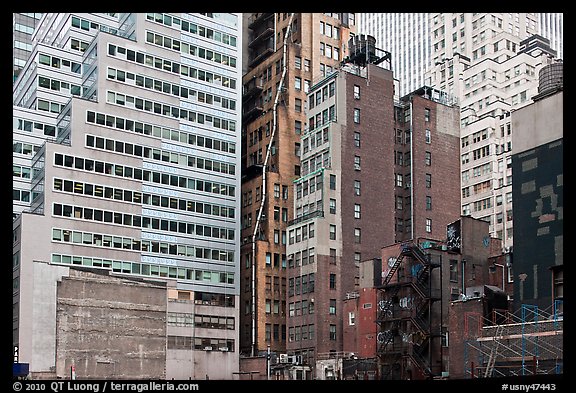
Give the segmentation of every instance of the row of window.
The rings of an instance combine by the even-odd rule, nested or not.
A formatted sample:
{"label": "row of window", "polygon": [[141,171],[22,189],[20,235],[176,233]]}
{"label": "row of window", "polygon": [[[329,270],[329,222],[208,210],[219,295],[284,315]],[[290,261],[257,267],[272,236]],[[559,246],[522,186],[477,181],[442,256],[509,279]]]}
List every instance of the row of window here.
{"label": "row of window", "polygon": [[185,109],[175,106],[164,104],[160,102],[155,102],[137,97],[114,92],[115,91],[107,91],[107,102],[113,104],[124,106],[157,114],[174,118],[187,120],[193,123],[204,124],[210,123],[215,128],[226,130],[232,132],[236,130],[236,121],[210,115]]}
{"label": "row of window", "polygon": [[139,180],[168,185],[227,196],[233,197],[235,194],[235,186],[228,185],[223,183],[214,182],[199,180],[183,176],[173,175],[144,169],[77,157],[55,153],[54,166],[67,167],[99,173],[112,175],[132,179]]}
{"label": "row of window", "polygon": [[109,32],[115,35],[117,34],[117,30],[105,25],[101,25],[93,21],[82,19],[76,16],[72,16],[71,23],[72,27],[80,28],[81,30],[90,31],[90,29],[100,30]]}
{"label": "row of window", "polygon": [[[276,324],[271,324],[267,323],[265,326],[265,341],[270,343],[272,339],[275,341],[286,341],[286,325],[282,325]],[[249,332],[249,329],[246,330]]]}
{"label": "row of window", "polygon": [[309,223],[301,226],[295,229],[289,230],[289,244],[291,245],[298,242],[309,239],[314,238],[315,234],[314,223]]}
{"label": "row of window", "polygon": [[101,198],[112,199],[146,205],[156,206],[184,211],[193,212],[227,218],[234,218],[235,214],[235,208],[221,205],[195,201],[182,198],[171,197],[126,189],[76,181],[54,178],[53,185],[54,190],[93,196]]}
{"label": "row of window", "polygon": [[[26,179],[30,179],[32,170],[30,167],[13,164],[13,177],[20,177]],[[33,173],[36,174],[38,170],[36,168]]]}
{"label": "row of window", "polygon": [[37,152],[40,150],[41,146],[28,143],[18,142],[13,142],[13,153],[32,156]]}
{"label": "row of window", "polygon": [[91,42],[87,42],[72,38],[70,41],[70,49],[81,52],[85,52],[85,50],[89,47],[90,43]]}
{"label": "row of window", "polygon": [[59,242],[70,243],[109,248],[129,250],[172,255],[200,258],[226,262],[234,262],[234,251],[191,246],[182,244],[173,244],[165,242],[110,235],[98,233],[75,231],[64,229],[52,228],[52,241]]}
{"label": "row of window", "polygon": [[331,25],[331,24],[320,21],[320,34],[324,35],[331,38],[340,39],[340,31],[339,27]]}
{"label": "row of window", "polygon": [[[315,325],[311,324],[299,326],[289,327],[288,332],[289,330],[288,338],[289,336],[289,342],[299,341],[304,340],[315,340]],[[335,326],[334,324],[329,326]]]}
{"label": "row of window", "polygon": [[80,96],[82,92],[81,86],[71,83],[55,79],[51,79],[43,76],[38,76],[38,87],[49,89],[55,91],[61,92],[67,95],[71,95]]}
{"label": "row of window", "polygon": [[148,20],[158,22],[170,27],[175,26],[183,31],[198,35],[214,41],[235,47],[237,46],[237,40],[235,36],[193,23],[188,21],[182,20],[180,18],[161,13],[146,13],[146,19]]}
{"label": "row of window", "polygon": [[[313,130],[318,127],[329,124],[328,123],[336,120],[336,109],[334,104],[328,108],[323,110],[323,111],[316,114],[316,115],[309,118],[309,125],[308,130]],[[354,113],[356,114],[356,108]],[[357,124],[359,121],[355,121]]]}
{"label": "row of window", "polygon": [[267,252],[265,256],[265,262],[267,267],[277,267],[286,268],[286,254],[272,253]]}
{"label": "row of window", "polygon": [[167,150],[152,148],[112,139],[95,136],[88,134],[86,136],[86,146],[98,149],[145,158],[149,158],[153,160],[172,163],[184,167],[203,169],[220,173],[234,175],[235,173],[235,165],[224,162],[197,157],[190,155],[178,153]]}
{"label": "row of window", "polygon": [[227,351],[234,352],[234,339],[205,338],[184,336],[175,336],[169,335],[167,338],[167,350],[194,350]]}
{"label": "row of window", "polygon": [[13,128],[16,130],[20,130],[29,132],[36,131],[42,132],[46,136],[52,137],[56,137],[56,130],[57,130],[56,126],[38,122],[35,122],[28,120],[20,118],[13,118]]}
{"label": "row of window", "polygon": [[315,261],[315,247],[310,247],[312,248],[301,250],[303,251],[298,251],[293,254],[288,255],[288,267],[291,268],[308,265],[309,264],[313,264]]}
{"label": "row of window", "polygon": [[74,61],[42,53],[38,53],[38,63],[52,67],[71,72],[78,75],[82,74],[82,64],[78,63]]}
{"label": "row of window", "polygon": [[334,60],[339,61],[340,59],[340,51],[339,47],[330,45],[323,42],[320,42],[320,54]]}
{"label": "row of window", "polygon": [[210,105],[215,105],[218,109],[222,108],[227,109],[236,110],[236,101],[219,95],[215,95],[183,86],[182,85],[151,78],[146,76],[114,68],[108,67],[107,73],[107,77],[112,80],[161,92],[175,96],[179,98],[194,100],[201,103],[206,103]]}
{"label": "row of window", "polygon": [[314,301],[309,302],[308,300],[304,299],[302,301],[290,302],[288,306],[289,308],[289,317],[292,317],[304,315],[314,314]]}
{"label": "row of window", "polygon": [[[318,175],[312,176],[308,179],[302,180],[295,185],[296,189],[296,198],[297,200],[309,194],[311,194],[322,189],[323,179],[323,173],[319,173]],[[322,166],[318,167],[316,164],[316,168],[310,168],[311,172],[322,168]],[[319,160],[320,164],[322,164],[322,160]],[[310,160],[306,162],[311,162]],[[318,161],[315,162],[318,164]]]}
{"label": "row of window", "polygon": [[236,153],[236,143],[199,135],[190,132],[186,132],[141,122],[117,116],[109,115],[99,112],[87,111],[86,116],[86,122],[119,129],[143,134],[165,139],[189,144],[194,146],[203,147],[229,153]]}
{"label": "row of window", "polygon": [[315,147],[320,147],[324,144],[329,142],[329,126],[323,129],[316,132],[311,132],[307,135],[302,138],[302,143],[303,153],[306,154],[310,150],[317,148]]}
{"label": "row of window", "polygon": [[170,326],[191,327],[234,330],[234,317],[227,317],[211,315],[207,315],[187,313],[167,312],[167,325]]}
{"label": "row of window", "polygon": [[284,307],[280,307],[281,301],[277,300],[272,301],[271,299],[266,299],[265,302],[265,313],[268,314],[285,315],[285,302],[282,302]]}
{"label": "row of window", "polygon": [[288,296],[291,297],[297,295],[309,293],[313,293],[315,288],[315,273],[311,273],[300,276],[292,278],[289,278],[288,283],[289,283],[288,288]]}
{"label": "row of window", "polygon": [[44,100],[42,99],[38,99],[37,101],[37,105],[36,109],[38,110],[45,111],[53,113],[60,113],[65,106],[67,104],[62,104],[58,102]]}
{"label": "row of window", "polygon": [[196,79],[235,90],[236,88],[236,79],[224,75],[211,72],[196,68],[156,56],[150,55],[143,52],[135,51],[124,47],[109,43],[108,48],[108,54],[126,61],[129,61],[144,65],[176,74]]}
{"label": "row of window", "polygon": [[217,239],[234,240],[234,229],[189,223],[181,221],[162,219],[157,218],[98,209],[90,208],[79,206],[54,203],[53,208],[53,216],[62,217],[68,217],[90,221],[110,223],[141,228],[147,228],[185,234],[209,237]]}
{"label": "row of window", "polygon": [[312,176],[312,174],[322,169],[331,167],[331,157],[328,148],[326,150],[301,162],[301,176],[304,177],[310,174],[312,179],[302,181],[297,183],[296,187],[297,193],[300,189],[300,184],[302,187],[303,196],[306,196],[308,193],[308,184],[303,184],[310,182],[310,188],[309,192],[312,193],[317,190],[320,190],[322,181],[322,174],[316,175],[316,179],[317,187],[314,186],[314,179]]}
{"label": "row of window", "polygon": [[462,171],[462,181],[465,182],[469,180],[472,173],[472,177],[478,177],[492,173],[492,162],[488,162],[488,163],[483,164],[468,170]]}
{"label": "row of window", "polygon": [[40,195],[40,193],[38,192],[32,192],[25,190],[13,189],[13,201],[30,202]]}
{"label": "row of window", "polygon": [[52,254],[51,259],[52,263],[56,264],[73,265],[78,265],[111,269],[113,272],[134,274],[139,275],[181,279],[182,280],[198,281],[215,284],[234,284],[234,274],[225,272],[193,269],[181,267],[159,265],[98,258],[73,255],[57,254]]}
{"label": "row of window", "polygon": [[198,46],[186,43],[185,42],[150,31],[146,31],[146,42],[152,44],[193,56],[233,68],[236,68],[237,60],[235,57],[231,56]]}

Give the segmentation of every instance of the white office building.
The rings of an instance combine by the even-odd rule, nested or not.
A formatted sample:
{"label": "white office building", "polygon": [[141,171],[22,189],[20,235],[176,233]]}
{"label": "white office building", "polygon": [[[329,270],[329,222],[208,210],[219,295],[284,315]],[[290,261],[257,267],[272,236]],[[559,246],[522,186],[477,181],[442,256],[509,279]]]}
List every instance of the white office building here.
{"label": "white office building", "polygon": [[[74,266],[106,271],[111,275],[167,282],[165,366],[162,377],[169,379],[233,379],[238,372],[239,222],[242,19],[239,14],[138,13],[126,14],[47,13],[39,20],[30,57],[13,88],[14,137],[13,246],[13,343],[20,363],[28,363],[31,376],[57,378],[69,376],[69,359],[60,359],[60,346],[67,345],[55,323],[63,311],[57,308],[60,284]],[[107,374],[117,358],[92,356],[89,352],[72,362],[90,378],[116,378],[122,375]],[[88,365],[93,361],[108,365],[100,374]]]}

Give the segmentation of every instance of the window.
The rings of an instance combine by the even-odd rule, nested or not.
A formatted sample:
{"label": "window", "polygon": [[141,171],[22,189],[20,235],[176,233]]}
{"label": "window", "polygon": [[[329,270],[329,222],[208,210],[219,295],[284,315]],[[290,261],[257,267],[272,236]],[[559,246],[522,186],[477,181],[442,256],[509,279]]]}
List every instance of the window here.
{"label": "window", "polygon": [[360,109],[354,107],[353,118],[354,123],[360,123]]}
{"label": "window", "polygon": [[425,180],[426,188],[431,188],[431,174],[426,173],[428,174],[425,175]]}
{"label": "window", "polygon": [[426,196],[426,210],[432,210],[432,197],[430,196]]}
{"label": "window", "polygon": [[336,340],[336,325],[330,324],[329,329],[329,339],[332,340]]}
{"label": "window", "polygon": [[330,174],[329,181],[331,191],[332,190],[336,190],[336,175]]}
{"label": "window", "polygon": [[295,59],[295,68],[297,69],[301,69],[302,65],[302,58],[298,56],[296,56]]}
{"label": "window", "polygon": [[336,240],[336,226],[332,224],[330,224],[329,231],[329,239],[332,240]]}
{"label": "window", "polygon": [[348,325],[350,326],[354,326],[355,324],[355,312],[349,312],[348,315]]}
{"label": "window", "polygon": [[431,142],[431,131],[428,129],[426,129],[425,132],[425,142],[428,144],[432,143]]}
{"label": "window", "polygon": [[280,184],[276,183],[275,183],[273,187],[274,187],[274,196],[275,198],[279,198],[280,196]]}
{"label": "window", "polygon": [[354,143],[355,147],[361,148],[360,147],[360,133],[358,132],[354,132]]}
{"label": "window", "polygon": [[428,218],[427,217],[425,224],[425,226],[426,232],[430,233],[431,231],[432,220]]}
{"label": "window", "polygon": [[336,200],[331,198],[329,201],[329,210],[330,214],[336,214]]}
{"label": "window", "polygon": [[360,171],[361,169],[361,157],[359,156],[354,156],[354,168],[356,171]]}
{"label": "window", "polygon": [[332,315],[336,315],[336,299],[330,299],[329,304],[329,314]]}
{"label": "window", "polygon": [[353,88],[354,99],[360,99],[360,86],[356,85],[354,85]]}
{"label": "window", "polygon": [[295,98],[295,111],[298,112],[302,112],[302,100],[298,98]]}
{"label": "window", "polygon": [[360,219],[361,217],[361,205],[359,204],[355,204],[354,207],[354,218],[356,219]]}
{"label": "window", "polygon": [[424,118],[426,122],[429,122],[430,120],[430,110],[429,108],[425,108],[424,113]]}
{"label": "window", "polygon": [[354,193],[356,196],[360,196],[361,194],[361,182],[357,180],[355,180],[354,183]]}
{"label": "window", "polygon": [[294,88],[297,90],[301,90],[302,88],[302,81],[300,77],[295,77],[295,83]]}
{"label": "window", "polygon": [[425,164],[426,166],[430,166],[431,164],[431,152],[427,151],[425,153]]}
{"label": "window", "polygon": [[355,243],[361,243],[361,229],[359,228],[355,228],[354,231],[354,239]]}

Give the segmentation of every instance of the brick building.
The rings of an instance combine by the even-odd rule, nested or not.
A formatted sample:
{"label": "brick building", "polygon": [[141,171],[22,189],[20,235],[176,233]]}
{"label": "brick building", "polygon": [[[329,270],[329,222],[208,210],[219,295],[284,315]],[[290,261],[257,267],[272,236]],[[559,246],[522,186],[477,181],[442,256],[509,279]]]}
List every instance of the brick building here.
{"label": "brick building", "polygon": [[302,136],[301,177],[295,180],[295,218],[289,223],[287,252],[288,258],[288,336],[287,351],[302,356],[303,362],[313,367],[316,360],[343,351],[343,300],[358,287],[359,263],[363,255],[377,255],[383,238],[393,241],[393,228],[382,224],[390,220],[388,213],[393,207],[393,195],[388,185],[393,183],[393,169],[389,161],[393,154],[393,144],[383,142],[382,130],[392,130],[394,126],[393,83],[392,71],[369,64],[362,67],[349,64],[311,87],[308,97],[307,115],[309,127]]}
{"label": "brick building", "polygon": [[307,94],[312,84],[336,69],[345,52],[349,36],[355,29],[354,14],[340,13],[254,13],[244,15],[245,35],[248,50],[243,67],[242,190],[241,283],[240,349],[243,355],[255,356],[264,354],[269,345],[273,353],[285,353],[287,340],[286,317],[286,250],[288,222],[293,219],[293,196],[292,182],[300,176],[300,136],[308,127],[305,109]]}

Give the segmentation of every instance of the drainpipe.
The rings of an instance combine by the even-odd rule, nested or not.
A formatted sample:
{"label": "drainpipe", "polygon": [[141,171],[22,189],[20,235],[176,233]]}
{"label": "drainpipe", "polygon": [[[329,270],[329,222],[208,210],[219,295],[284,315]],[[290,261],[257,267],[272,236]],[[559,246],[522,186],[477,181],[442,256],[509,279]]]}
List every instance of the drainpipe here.
{"label": "drainpipe", "polygon": [[256,238],[267,195],[266,188],[266,175],[268,162],[271,152],[271,148],[277,128],[277,108],[287,70],[286,63],[286,56],[288,37],[290,35],[294,13],[291,13],[286,32],[284,37],[283,50],[282,74],[277,91],[273,107],[273,126],[269,142],[268,142],[266,154],[262,170],[262,195],[254,230],[252,237],[252,259],[251,296],[252,328],[251,337],[252,341],[251,350],[251,356],[255,357],[256,339],[256,292],[255,284],[256,280]]}

